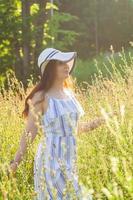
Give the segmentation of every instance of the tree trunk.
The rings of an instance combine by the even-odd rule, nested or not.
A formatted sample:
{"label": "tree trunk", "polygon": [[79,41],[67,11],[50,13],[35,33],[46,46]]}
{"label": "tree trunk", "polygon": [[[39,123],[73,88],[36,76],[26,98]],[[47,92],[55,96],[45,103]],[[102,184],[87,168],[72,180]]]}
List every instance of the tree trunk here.
{"label": "tree trunk", "polygon": [[35,40],[35,44],[34,53],[33,52],[34,58],[33,57],[34,61],[34,66],[37,66],[37,60],[38,56],[43,48],[44,48],[43,44],[44,34],[44,23],[46,22],[47,16],[45,9],[46,5],[46,3],[49,1],[45,0],[38,0],[39,7],[39,11],[38,16],[34,24],[34,25],[36,28]]}
{"label": "tree trunk", "polygon": [[23,69],[22,71],[23,83],[25,84],[27,83],[27,79],[30,72],[30,31],[31,33],[30,24],[30,5],[29,1],[25,0],[22,0],[22,43],[23,41],[22,45],[23,59],[23,67],[22,65]]}

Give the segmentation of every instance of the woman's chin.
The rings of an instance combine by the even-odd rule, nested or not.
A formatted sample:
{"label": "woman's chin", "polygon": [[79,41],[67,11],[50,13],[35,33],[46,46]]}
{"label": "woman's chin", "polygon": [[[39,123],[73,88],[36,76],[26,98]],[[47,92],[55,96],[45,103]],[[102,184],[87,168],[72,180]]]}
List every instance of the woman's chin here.
{"label": "woman's chin", "polygon": [[69,73],[65,73],[62,78],[65,79],[69,77]]}
{"label": "woman's chin", "polygon": [[69,75],[69,73],[65,75],[65,77],[66,79]]}

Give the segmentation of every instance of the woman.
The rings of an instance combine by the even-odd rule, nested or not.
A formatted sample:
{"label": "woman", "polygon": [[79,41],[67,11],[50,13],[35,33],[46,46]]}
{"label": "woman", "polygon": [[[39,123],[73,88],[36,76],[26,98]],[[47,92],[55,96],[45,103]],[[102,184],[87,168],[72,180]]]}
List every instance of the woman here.
{"label": "woman", "polygon": [[[31,139],[32,143],[38,133],[37,121],[38,117],[41,113],[43,132],[45,136],[45,140],[39,144],[35,157],[34,168],[34,183],[36,194],[36,199],[39,200],[46,200],[44,199],[53,200],[74,199],[73,195],[75,194],[76,199],[83,199],[82,194],[82,188],[78,182],[78,177],[76,169],[76,147],[75,134],[77,133],[86,132],[97,127],[105,121],[101,116],[91,122],[79,122],[79,118],[84,115],[84,111],[81,105],[77,99],[70,85],[70,75],[75,66],[75,61],[77,56],[77,52],[69,52],[65,53],[53,48],[47,48],[40,53],[38,60],[38,64],[41,74],[41,81],[32,91],[26,99],[23,114],[27,119],[25,130],[20,142],[20,146],[14,158],[10,163],[10,168],[13,173],[15,172],[23,156],[27,149],[27,136]],[[73,194],[67,190],[67,184],[69,180],[73,189]],[[86,199],[90,200],[93,198],[89,193]],[[69,184],[69,189],[71,188]]]}

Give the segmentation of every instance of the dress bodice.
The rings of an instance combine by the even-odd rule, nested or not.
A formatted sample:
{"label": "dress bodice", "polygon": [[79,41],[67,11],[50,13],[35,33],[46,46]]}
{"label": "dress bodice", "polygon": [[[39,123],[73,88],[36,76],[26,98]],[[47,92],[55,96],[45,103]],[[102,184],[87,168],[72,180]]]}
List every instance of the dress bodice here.
{"label": "dress bodice", "polygon": [[66,95],[67,93],[68,98],[62,99],[51,97],[50,96],[46,94],[46,95],[48,99],[48,106],[47,110],[43,116],[42,117],[42,123],[44,130],[44,131],[47,136],[52,134],[57,135],[65,136],[66,135],[72,135],[74,130],[75,132],[77,129],[77,123],[79,118],[84,115],[85,112],[84,112],[83,108],[73,93],[70,89],[65,89]]}

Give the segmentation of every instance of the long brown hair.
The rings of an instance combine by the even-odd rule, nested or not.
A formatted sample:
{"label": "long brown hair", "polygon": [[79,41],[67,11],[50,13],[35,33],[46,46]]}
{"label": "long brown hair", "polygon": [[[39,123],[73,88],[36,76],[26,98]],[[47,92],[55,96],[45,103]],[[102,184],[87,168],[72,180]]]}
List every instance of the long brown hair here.
{"label": "long brown hair", "polygon": [[[26,97],[25,102],[25,107],[22,113],[22,115],[25,119],[28,115],[29,107],[28,100],[32,98],[36,92],[41,91],[47,92],[51,87],[53,83],[55,78],[56,68],[56,60],[50,60],[46,66],[45,71],[45,73],[43,73],[39,82],[32,90],[28,96]],[[64,87],[74,89],[74,86],[73,81],[71,76],[70,74],[68,78],[64,80]],[[45,98],[42,99],[35,103],[39,103],[43,101],[44,99]],[[44,97],[44,95],[42,96]]]}

